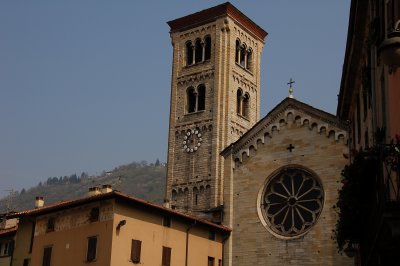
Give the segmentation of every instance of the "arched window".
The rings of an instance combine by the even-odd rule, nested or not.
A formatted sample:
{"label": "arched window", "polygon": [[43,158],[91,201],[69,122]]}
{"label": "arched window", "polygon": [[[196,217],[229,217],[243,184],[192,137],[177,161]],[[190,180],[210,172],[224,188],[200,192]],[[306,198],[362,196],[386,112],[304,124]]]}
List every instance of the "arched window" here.
{"label": "arched window", "polygon": [[193,63],[193,46],[191,41],[188,41],[186,44],[186,65],[192,65]]}
{"label": "arched window", "polygon": [[253,52],[251,48],[248,48],[246,44],[241,42],[238,38],[236,41],[235,52],[235,62],[243,68],[247,70],[252,71],[253,63]]}
{"label": "arched window", "polygon": [[247,117],[249,116],[249,99],[250,97],[248,93],[246,93],[243,98],[242,109],[242,116]]}
{"label": "arched window", "polygon": [[199,111],[205,110],[205,86],[202,84],[197,87],[196,91],[193,87],[189,87],[187,90],[187,113],[191,113]]}
{"label": "arched window", "polygon": [[243,93],[242,89],[239,88],[237,91],[237,106],[236,111],[237,109],[237,114],[244,117],[248,117],[249,115],[249,102],[250,97],[248,93]]}
{"label": "arched window", "polygon": [[195,43],[195,63],[197,63],[203,61],[203,45],[200,39],[197,39]]}
{"label": "arched window", "polygon": [[199,85],[197,89],[198,103],[197,107],[198,105],[197,111],[205,110],[205,86],[203,85]]}
{"label": "arched window", "polygon": [[244,68],[245,68],[246,56],[246,46],[244,45],[243,44],[240,48],[240,62],[239,64]]}
{"label": "arched window", "polygon": [[211,191],[211,187],[208,185],[207,184],[205,191],[206,206],[205,206],[208,210],[210,207]]}
{"label": "arched window", "polygon": [[246,69],[251,71],[252,67],[253,56],[252,49],[249,49],[247,52],[247,60]]}
{"label": "arched window", "polygon": [[193,190],[193,206],[197,206],[199,202],[197,201],[199,201],[198,197],[199,193],[198,189],[195,187]]}
{"label": "arched window", "polygon": [[187,91],[187,109],[188,113],[190,113],[195,112],[197,108],[196,105],[196,100],[197,96],[194,88],[193,87],[189,87]]}
{"label": "arched window", "polygon": [[240,62],[240,41],[238,40],[236,40],[236,44],[235,57],[235,62],[239,64]]}
{"label": "arched window", "polygon": [[210,36],[206,36],[205,39],[204,44],[205,42],[205,56],[204,60],[210,60],[211,56],[211,38]]}
{"label": "arched window", "polygon": [[241,89],[238,89],[237,94],[237,114],[241,114],[242,106],[242,100],[243,94]]}

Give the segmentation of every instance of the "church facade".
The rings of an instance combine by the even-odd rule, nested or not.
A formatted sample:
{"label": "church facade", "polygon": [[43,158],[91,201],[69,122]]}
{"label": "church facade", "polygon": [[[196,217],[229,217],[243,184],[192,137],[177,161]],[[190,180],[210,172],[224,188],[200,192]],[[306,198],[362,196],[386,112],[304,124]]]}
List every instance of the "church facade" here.
{"label": "church facade", "polygon": [[338,253],[335,242],[332,238],[332,231],[335,227],[337,215],[333,208],[337,200],[337,192],[340,187],[340,173],[347,160],[342,155],[348,152],[346,141],[346,125],[332,115],[290,98],[286,98],[240,139],[226,148],[222,153],[225,159],[224,208],[224,224],[232,228],[232,233],[226,244],[224,251],[225,265],[353,265],[352,260]]}
{"label": "church facade", "polygon": [[224,243],[223,265],[352,265],[353,261],[337,252],[336,243],[331,237],[338,217],[333,207],[337,200],[337,192],[340,187],[340,173],[347,161],[342,155],[348,153],[347,138],[347,126],[335,116],[291,98],[286,98],[260,121],[260,59],[267,33],[250,19],[228,2],[169,22],[173,52],[166,202],[172,208],[209,218],[211,213],[220,213],[219,219],[213,220],[232,228],[232,233]]}

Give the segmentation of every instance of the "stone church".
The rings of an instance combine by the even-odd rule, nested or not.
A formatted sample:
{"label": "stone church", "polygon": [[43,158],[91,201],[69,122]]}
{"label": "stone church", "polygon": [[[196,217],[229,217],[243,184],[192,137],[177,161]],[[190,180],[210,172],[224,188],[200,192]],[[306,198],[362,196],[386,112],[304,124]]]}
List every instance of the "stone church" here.
{"label": "stone church", "polygon": [[229,3],[225,3],[169,22],[173,51],[167,180],[166,203],[170,207],[220,222],[233,230],[224,244],[224,265],[353,265],[352,260],[337,253],[336,244],[332,238],[332,231],[336,223],[337,215],[333,208],[340,185],[340,173],[347,161],[342,155],[348,153],[346,125],[335,116],[289,97],[285,99],[260,120],[260,62],[267,32]]}

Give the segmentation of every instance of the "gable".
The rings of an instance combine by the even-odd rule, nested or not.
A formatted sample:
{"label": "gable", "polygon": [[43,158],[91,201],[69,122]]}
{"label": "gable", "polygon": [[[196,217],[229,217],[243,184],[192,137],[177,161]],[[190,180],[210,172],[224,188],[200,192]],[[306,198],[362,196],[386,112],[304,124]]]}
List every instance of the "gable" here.
{"label": "gable", "polygon": [[333,115],[291,98],[286,98],[254,126],[239,139],[221,152],[221,156],[227,157],[230,154],[235,162],[243,162],[243,158],[252,156],[252,151],[258,149],[260,145],[264,145],[268,140],[273,138],[278,134],[283,134],[292,128],[301,127],[309,129],[311,134],[319,138],[330,138],[336,142],[347,143],[347,125],[337,117]]}

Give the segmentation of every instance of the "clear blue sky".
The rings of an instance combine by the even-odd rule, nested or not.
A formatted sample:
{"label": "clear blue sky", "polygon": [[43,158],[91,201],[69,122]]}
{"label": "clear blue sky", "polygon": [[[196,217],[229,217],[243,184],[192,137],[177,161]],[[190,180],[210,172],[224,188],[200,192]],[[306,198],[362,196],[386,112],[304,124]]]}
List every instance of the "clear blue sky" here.
{"label": "clear blue sky", "polygon": [[[109,1],[79,0],[57,1],[22,1],[6,0],[0,3],[0,197],[5,196],[7,189],[19,190],[30,187],[53,176],[80,174],[83,170],[93,175],[133,161],[166,161],[172,49],[167,21],[222,3],[221,1],[191,1],[175,0],[141,1],[125,0]],[[287,82],[291,76],[295,81],[294,92],[296,99],[335,114],[346,41],[350,0],[330,1],[311,0],[295,1],[254,0],[230,2],[269,33],[262,57],[261,74],[261,117],[288,95]]]}

